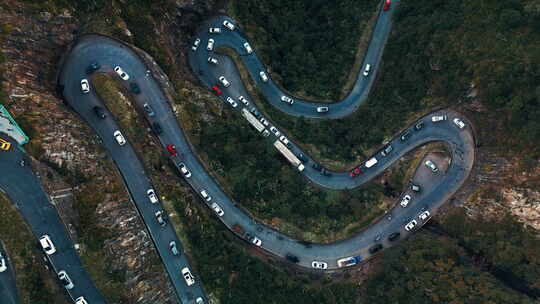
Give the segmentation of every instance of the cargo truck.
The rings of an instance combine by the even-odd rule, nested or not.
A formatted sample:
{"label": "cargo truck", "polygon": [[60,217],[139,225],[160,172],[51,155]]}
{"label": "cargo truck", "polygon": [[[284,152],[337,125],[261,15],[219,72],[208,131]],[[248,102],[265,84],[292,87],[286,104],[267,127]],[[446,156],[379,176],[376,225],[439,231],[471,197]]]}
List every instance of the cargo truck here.
{"label": "cargo truck", "polygon": [[281,141],[277,140],[274,143],[275,148],[282,153],[289,162],[300,171],[303,171],[305,168],[301,161],[297,158],[297,156],[284,145]]}
{"label": "cargo truck", "polygon": [[242,116],[259,132],[265,137],[270,135],[269,131],[266,130],[264,125],[251,113],[245,108],[242,108]]}

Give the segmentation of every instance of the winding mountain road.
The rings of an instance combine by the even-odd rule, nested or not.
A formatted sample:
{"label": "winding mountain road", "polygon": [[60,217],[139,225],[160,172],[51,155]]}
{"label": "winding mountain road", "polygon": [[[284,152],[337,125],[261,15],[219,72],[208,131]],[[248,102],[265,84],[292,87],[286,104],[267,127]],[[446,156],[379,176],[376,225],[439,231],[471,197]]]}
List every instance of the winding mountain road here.
{"label": "winding mountain road", "polygon": [[[179,270],[190,266],[184,254],[177,256],[171,254],[168,245],[171,240],[180,243],[170,223],[162,227],[157,223],[154,213],[161,210],[160,203],[152,204],[147,197],[147,190],[153,187],[128,139],[125,145],[118,145],[112,134],[121,128],[90,85],[90,92],[86,94],[81,91],[81,79],[91,77],[86,73],[87,67],[96,62],[102,66],[94,73],[109,73],[115,75],[113,68],[119,65],[130,77],[129,81],[118,80],[129,90],[129,82],[136,82],[142,91],[133,96],[137,108],[148,102],[156,115],[144,117],[151,123],[159,123],[164,131],[159,136],[162,147],[172,143],[181,155],[171,158],[178,167],[181,161],[193,174],[185,180],[199,195],[204,189],[213,199],[201,201],[207,204],[218,202],[225,214],[217,217],[230,229],[239,224],[248,233],[262,240],[262,249],[281,257],[296,256],[301,267],[312,268],[312,261],[326,262],[330,271],[339,268],[337,260],[345,257],[358,256],[364,259],[371,257],[369,251],[376,243],[388,248],[393,243],[387,239],[390,234],[399,232],[402,239],[426,223],[418,215],[426,210],[433,214],[461,187],[471,171],[475,156],[475,142],[470,123],[459,114],[450,110],[437,111],[419,119],[424,122],[424,128],[417,130],[412,126],[407,129],[411,135],[407,140],[400,140],[400,134],[390,142],[394,150],[385,157],[379,152],[373,155],[378,159],[377,165],[367,168],[363,164],[364,173],[356,178],[349,177],[348,172],[333,172],[329,177],[308,166],[301,172],[310,180],[324,187],[335,189],[355,188],[374,178],[408,152],[430,142],[438,141],[446,143],[451,156],[451,163],[441,163],[433,160],[439,168],[445,168],[434,174],[421,164],[414,177],[416,183],[421,183],[422,191],[418,193],[406,192],[413,197],[407,208],[396,206],[390,214],[351,238],[328,244],[310,244],[294,239],[255,220],[239,208],[210,175],[190,147],[189,143],[158,83],[138,55],[129,46],[104,36],[86,35],[76,41],[64,58],[58,83],[63,98],[97,133],[120,171],[133,201],[146,225],[177,294],[183,303],[193,303],[197,297],[205,297],[200,280],[188,287]],[[220,25],[224,20],[233,21],[226,17],[216,17],[203,24],[196,33],[201,42],[196,51],[189,50],[189,62],[193,71],[207,88],[219,82],[217,77],[224,75],[233,85],[223,89],[222,101],[227,95],[236,100],[240,94],[250,98],[231,59],[205,49],[209,38],[215,39],[215,45],[230,47],[240,54],[244,65],[269,102],[284,112],[296,116],[333,119],[343,117],[355,111],[366,99],[375,78],[384,46],[390,32],[393,10],[386,12],[381,11],[364,62],[371,65],[371,73],[367,78],[360,73],[352,90],[344,100],[329,105],[331,111],[323,115],[315,110],[322,104],[296,99],[292,106],[279,101],[284,94],[272,81],[264,82],[259,78],[259,71],[266,70],[254,53],[247,55],[243,46],[246,39],[238,29],[231,31]],[[13,202],[28,201],[39,201],[38,210],[47,209],[48,203],[44,195],[33,196],[43,191],[17,191],[19,187],[40,188],[28,168],[19,168],[17,160],[1,157],[0,161],[10,166],[10,176],[27,181],[15,184],[0,178],[0,186],[6,189]],[[98,292],[90,282],[84,296],[94,297],[90,303],[104,303]],[[72,273],[81,272],[81,282],[86,275],[77,258],[71,266]],[[107,115],[106,119],[100,119],[92,109],[96,106],[102,107]],[[405,230],[404,225],[414,219],[419,223],[410,231]],[[208,34],[209,26],[222,28],[222,34]],[[460,129],[452,120],[459,117],[468,125]],[[28,223],[40,223],[44,215],[37,213]],[[434,123],[431,117],[445,115],[449,119]],[[207,62],[208,56],[216,57],[220,63],[212,65]],[[302,152],[297,144],[292,143],[292,151],[296,154]],[[233,111],[240,111],[244,106],[240,101]],[[272,134],[266,138],[272,142],[279,139]],[[308,163],[314,162],[308,156]]]}

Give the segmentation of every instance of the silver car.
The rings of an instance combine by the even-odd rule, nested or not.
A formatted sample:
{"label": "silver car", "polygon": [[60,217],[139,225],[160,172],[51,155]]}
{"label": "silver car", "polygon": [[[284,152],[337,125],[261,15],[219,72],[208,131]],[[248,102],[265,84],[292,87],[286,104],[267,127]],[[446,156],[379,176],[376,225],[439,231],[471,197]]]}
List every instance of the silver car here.
{"label": "silver car", "polygon": [[425,163],[426,166],[431,169],[432,172],[434,173],[438,172],[438,169],[436,165],[430,160],[426,160]]}

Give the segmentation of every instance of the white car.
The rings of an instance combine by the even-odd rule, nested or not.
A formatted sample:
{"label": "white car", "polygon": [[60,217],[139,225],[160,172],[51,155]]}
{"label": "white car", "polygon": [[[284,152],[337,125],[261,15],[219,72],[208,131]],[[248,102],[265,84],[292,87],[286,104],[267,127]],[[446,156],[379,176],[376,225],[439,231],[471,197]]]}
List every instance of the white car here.
{"label": "white car", "polygon": [[312,265],[312,268],[319,269],[327,269],[328,265],[326,262],[314,261],[313,261],[311,265]]}
{"label": "white car", "polygon": [[245,42],[243,45],[249,55],[250,54],[254,51],[253,50],[249,44],[248,42]]}
{"label": "white car", "polygon": [[239,96],[238,98],[245,106],[249,106],[249,101],[243,96]]}
{"label": "white car", "polygon": [[445,115],[435,115],[437,116],[432,116],[432,122],[437,122],[447,120],[447,116]]}
{"label": "white car", "polygon": [[189,171],[184,163],[180,163],[179,166],[181,173],[187,178],[191,177],[191,172]]}
{"label": "white car", "polygon": [[438,170],[437,166],[430,160],[426,160],[425,163],[425,165],[429,168],[430,168],[433,173],[436,173]]}
{"label": "white car", "polygon": [[218,62],[217,58],[212,57],[208,57],[207,61],[210,63],[217,65],[218,63]]}
{"label": "white car", "polygon": [[283,135],[279,138],[283,143],[283,144],[288,145],[290,143],[288,139]]}
{"label": "white car", "polygon": [[68,289],[68,290],[73,288],[74,286],[73,282],[71,280],[67,274],[66,271],[62,270],[58,272],[58,277],[59,279],[62,283],[65,288]]}
{"label": "white car", "polygon": [[405,208],[406,207],[407,207],[410,202],[411,198],[411,196],[409,195],[405,195],[402,199],[400,203],[401,206]]}
{"label": "white car", "polygon": [[202,297],[198,297],[196,300],[196,304],[204,304],[204,301]]}
{"label": "white car", "polygon": [[40,244],[47,255],[51,255],[55,253],[56,251],[55,247],[53,243],[48,235],[42,235],[39,240]]}
{"label": "white car", "polygon": [[464,122],[458,118],[454,118],[453,123],[454,121],[454,123],[459,129],[463,129],[466,126]]}
{"label": "white car", "polygon": [[156,195],[154,190],[153,189],[149,189],[148,191],[147,189],[147,195],[151,203],[155,204],[159,202],[157,195]]}
{"label": "white car", "polygon": [[430,212],[426,210],[427,211],[422,212],[418,217],[420,218],[418,219],[425,220],[430,216]]}
{"label": "white car", "polygon": [[260,71],[259,76],[260,74],[260,77],[263,82],[267,82],[268,81],[268,77],[266,73],[264,71]]}
{"label": "white car", "polygon": [[193,44],[192,47],[192,51],[196,51],[201,41],[201,39],[200,38],[196,38],[196,39]]}
{"label": "white car", "polygon": [[257,237],[253,237],[252,241],[251,239],[252,244],[253,244],[259,247],[262,245],[262,241],[258,238]]}
{"label": "white car", "polygon": [[208,51],[212,51],[214,46],[214,41],[215,43],[214,39],[210,39],[208,40],[207,49]]}
{"label": "white car", "polygon": [[228,87],[230,86],[230,82],[223,76],[221,76],[218,78],[221,83],[224,87]]}
{"label": "white car", "polygon": [[285,95],[281,96],[281,101],[290,104],[288,105],[292,105],[294,103],[293,99],[287,96],[283,96]]}
{"label": "white car", "polygon": [[224,212],[220,206],[216,203],[212,203],[211,206],[211,208],[215,211],[218,216],[220,216],[220,217],[224,215]]}
{"label": "white car", "polygon": [[270,131],[277,137],[279,137],[281,133],[273,126],[271,128],[270,126]]}
{"label": "white car", "polygon": [[320,113],[324,113],[329,111],[329,107],[325,106],[319,106],[321,107],[317,107],[317,112]]}
{"label": "white car", "polygon": [[190,271],[187,267],[186,267],[182,269],[181,272],[185,280],[187,285],[190,286],[194,284],[195,282],[194,278]]}
{"label": "white car", "polygon": [[217,27],[214,28],[210,27],[209,29],[209,33],[221,33],[221,28]]}
{"label": "white car", "polygon": [[263,117],[260,118],[261,123],[265,126],[269,126],[269,122]]}
{"label": "white car", "polygon": [[366,78],[369,74],[370,70],[371,67],[370,64],[366,64],[364,71],[363,70],[363,74]]}
{"label": "white car", "polygon": [[125,145],[126,142],[125,139],[119,130],[118,130],[114,132],[113,135],[119,145],[121,146]]}
{"label": "white car", "polygon": [[116,66],[114,69],[115,72],[119,75],[121,79],[126,80],[126,81],[129,80],[129,75],[125,72],[123,70],[120,66]]}
{"label": "white car", "polygon": [[0,273],[6,271],[7,269],[7,263],[5,259],[2,255],[0,251]]}
{"label": "white car", "polygon": [[81,297],[77,298],[75,304],[88,304],[88,303],[82,295]]}
{"label": "white car", "polygon": [[417,221],[415,220],[413,220],[409,222],[405,227],[406,230],[409,231],[413,229],[417,224]]}
{"label": "white car", "polygon": [[226,20],[223,21],[223,26],[224,26],[230,30],[234,30],[235,29],[235,25],[232,23]]}
{"label": "white car", "polygon": [[84,94],[86,94],[90,92],[90,88],[89,83],[87,79],[82,79],[81,82],[81,89]]}
{"label": "white car", "polygon": [[238,107],[237,106],[236,100],[235,102],[231,97],[227,97],[226,99],[229,104],[232,104],[230,105],[234,108]]}
{"label": "white car", "polygon": [[207,192],[206,190],[202,190],[200,193],[204,200],[205,199],[206,201],[210,201],[212,198]]}

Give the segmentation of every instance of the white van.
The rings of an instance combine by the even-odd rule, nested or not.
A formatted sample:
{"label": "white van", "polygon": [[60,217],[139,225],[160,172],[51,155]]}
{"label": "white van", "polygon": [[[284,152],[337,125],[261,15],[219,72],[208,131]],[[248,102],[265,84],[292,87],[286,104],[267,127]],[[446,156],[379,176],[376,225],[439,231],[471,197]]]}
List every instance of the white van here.
{"label": "white van", "polygon": [[370,159],[365,163],[366,168],[369,168],[373,166],[378,162],[376,158],[374,157]]}
{"label": "white van", "polygon": [[366,78],[368,76],[370,71],[370,66],[371,68],[370,64],[366,64],[363,74]]}

